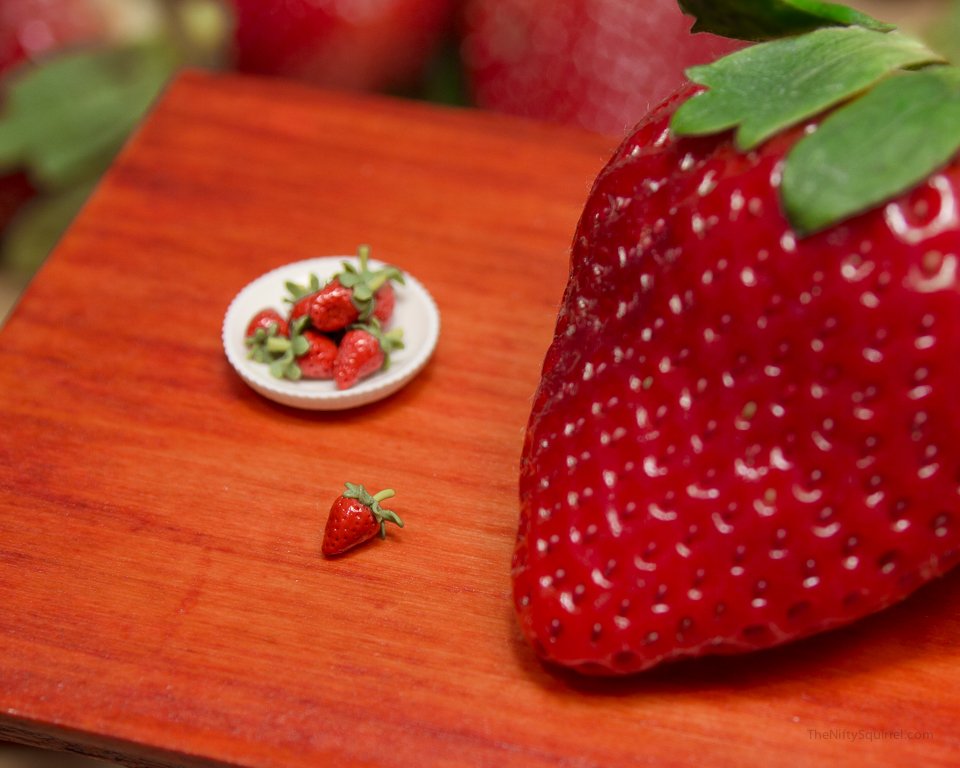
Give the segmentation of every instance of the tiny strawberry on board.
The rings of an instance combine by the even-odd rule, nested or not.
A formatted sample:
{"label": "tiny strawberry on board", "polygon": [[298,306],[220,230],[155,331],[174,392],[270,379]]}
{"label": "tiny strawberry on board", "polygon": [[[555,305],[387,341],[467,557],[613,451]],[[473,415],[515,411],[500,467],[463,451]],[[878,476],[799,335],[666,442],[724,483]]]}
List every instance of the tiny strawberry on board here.
{"label": "tiny strawberry on board", "polygon": [[762,42],[688,73],[693,81],[639,122],[597,177],[574,235],[569,280],[529,419],[519,471],[520,518],[512,571],[515,603],[522,631],[543,660],[591,674],[630,674],[670,660],[771,647],[851,622],[899,601],[960,561],[960,413],[956,398],[960,372],[960,70],[889,26],[839,5],[802,1],[682,0],[700,29]]}
{"label": "tiny strawberry on board", "polygon": [[386,523],[391,522],[402,528],[404,523],[395,512],[383,508],[380,503],[396,495],[393,489],[385,489],[372,495],[362,485],[347,482],[345,491],[332,504],[325,528],[321,549],[324,556],[334,556],[339,555],[377,536],[386,539]]}

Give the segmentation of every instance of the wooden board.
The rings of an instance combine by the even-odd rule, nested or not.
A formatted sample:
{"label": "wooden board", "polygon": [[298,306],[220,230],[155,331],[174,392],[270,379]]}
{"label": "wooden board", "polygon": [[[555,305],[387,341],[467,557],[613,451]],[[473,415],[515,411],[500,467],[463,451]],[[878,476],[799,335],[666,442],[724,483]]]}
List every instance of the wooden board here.
{"label": "wooden board", "polygon": [[[849,765],[957,764],[960,673],[960,575],[944,578],[901,606],[847,629],[756,656],[679,665],[620,682],[583,680],[543,668],[519,636],[510,601],[509,565],[516,524],[516,476],[523,429],[564,283],[569,241],[593,177],[615,145],[611,139],[496,116],[388,100],[328,94],[274,82],[189,73],[175,84],[134,139],[14,312],[0,340],[0,737],[111,757],[132,765],[231,765],[261,768],[329,765],[430,766]],[[442,316],[441,342],[429,367],[404,390],[379,404],[337,414],[301,412],[270,403],[244,386],[222,355],[219,335],[225,308],[243,284],[275,266],[317,255],[351,253],[360,241],[417,276],[436,297]],[[328,562],[318,552],[326,510],[346,479],[398,490],[391,504],[408,525],[351,556]]]}

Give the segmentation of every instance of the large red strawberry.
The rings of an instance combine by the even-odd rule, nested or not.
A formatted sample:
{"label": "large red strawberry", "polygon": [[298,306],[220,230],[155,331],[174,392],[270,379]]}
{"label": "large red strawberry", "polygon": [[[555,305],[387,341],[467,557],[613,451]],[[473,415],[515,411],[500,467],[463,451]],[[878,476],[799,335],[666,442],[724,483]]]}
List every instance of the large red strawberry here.
{"label": "large red strawberry", "polygon": [[66,47],[101,42],[108,36],[109,22],[105,3],[92,0],[5,0],[0,6],[0,74],[23,62],[36,60]]}
{"label": "large red strawberry", "polygon": [[415,82],[434,53],[452,17],[458,0],[377,0],[373,2],[343,2],[339,0],[286,0],[282,2],[265,2],[261,0],[230,0],[236,19],[236,67],[242,71],[301,79],[321,86],[365,90],[407,87]]}
{"label": "large red strawberry", "polygon": [[346,482],[346,491],[335,499],[331,507],[325,529],[321,548],[324,555],[333,556],[341,554],[377,536],[386,538],[386,523],[391,522],[402,528],[404,523],[395,512],[383,508],[380,503],[396,494],[392,489],[385,489],[372,495],[362,485]]}
{"label": "large red strawberry", "polygon": [[742,44],[709,34],[689,35],[691,20],[684,17],[673,0],[468,0],[465,9],[464,60],[473,97],[479,106],[508,113],[579,126],[620,136],[655,104],[684,82],[684,68],[711,59]]}
{"label": "large red strawberry", "polygon": [[[960,133],[960,69],[938,65],[924,48],[864,17],[836,26],[760,44],[690,73],[704,88],[687,87],[641,121],[597,178],[574,237],[568,285],[527,428],[520,473],[521,516],[513,565],[514,596],[522,630],[543,659],[593,674],[634,673],[666,660],[764,648],[842,625],[900,600],[960,560],[960,333]],[[798,20],[759,19],[757,36],[778,34]],[[711,10],[728,4],[687,1],[718,27]],[[831,9],[808,25],[845,23]]]}

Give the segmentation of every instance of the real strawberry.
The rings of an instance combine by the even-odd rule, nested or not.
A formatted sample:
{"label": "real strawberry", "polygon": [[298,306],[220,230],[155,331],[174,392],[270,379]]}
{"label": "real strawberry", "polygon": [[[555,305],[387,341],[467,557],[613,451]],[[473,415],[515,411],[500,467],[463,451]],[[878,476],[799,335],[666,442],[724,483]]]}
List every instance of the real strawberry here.
{"label": "real strawberry", "polygon": [[396,495],[392,489],[386,489],[372,495],[362,485],[346,482],[346,492],[336,498],[331,507],[325,528],[321,549],[325,556],[339,555],[377,536],[386,538],[386,523],[391,522],[402,528],[404,523],[395,512],[383,508],[380,503]]}
{"label": "real strawberry", "polygon": [[402,329],[395,329],[384,333],[376,319],[372,319],[368,324],[352,326],[344,335],[340,343],[334,366],[334,378],[337,388],[342,390],[352,387],[361,380],[388,367],[391,353],[403,348]]}
{"label": "real strawberry", "polygon": [[483,108],[576,126],[620,136],[656,103],[684,83],[684,69],[742,46],[740,42],[708,34],[690,35],[691,20],[684,17],[674,0],[466,0],[464,15],[464,64],[473,99]]}
{"label": "real strawberry", "polygon": [[[593,186],[574,237],[568,284],[527,427],[520,472],[521,513],[512,572],[521,630],[544,660],[593,674],[627,674],[673,659],[766,648],[844,624],[897,602],[960,560],[960,414],[954,394],[960,382],[960,207],[960,136],[931,129],[960,109],[960,71],[935,65],[921,47],[863,21],[859,27],[829,29],[780,40],[694,74],[708,89],[687,87],[645,118],[615,153]],[[828,81],[806,78],[807,91],[792,90],[781,106],[794,117],[784,122],[775,88],[768,88],[763,111],[746,82],[729,89],[721,82],[734,70],[745,76],[758,60],[791,64],[802,49]],[[913,148],[924,143],[945,154],[921,164]],[[859,58],[865,44],[883,52],[882,61]],[[858,78],[873,68],[874,85],[862,88]],[[903,163],[884,163],[904,146]],[[766,83],[787,74],[765,69]],[[764,115],[768,126],[749,124]]]}
{"label": "real strawberry", "polygon": [[235,13],[235,65],[241,71],[301,79],[324,87],[362,90],[410,88],[417,82],[451,22],[459,0],[378,0],[374,2],[319,2],[315,0],[286,0],[282,3],[259,0],[228,0]]}

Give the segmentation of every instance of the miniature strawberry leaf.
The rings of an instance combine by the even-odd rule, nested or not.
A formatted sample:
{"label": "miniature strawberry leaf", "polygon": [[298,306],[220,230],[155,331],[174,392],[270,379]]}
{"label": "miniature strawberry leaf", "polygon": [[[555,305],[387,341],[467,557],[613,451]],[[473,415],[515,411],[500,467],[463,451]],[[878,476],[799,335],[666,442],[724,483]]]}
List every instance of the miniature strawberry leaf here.
{"label": "miniature strawberry leaf", "polygon": [[347,261],[342,262],[343,269],[335,276],[342,286],[351,290],[351,301],[358,312],[360,320],[366,320],[371,317],[374,311],[376,302],[375,294],[388,281],[392,280],[401,284],[405,283],[401,271],[395,267],[388,265],[376,270],[370,270],[368,263],[370,249],[368,245],[360,245],[357,250],[359,267]]}
{"label": "miniature strawberry leaf", "polygon": [[687,76],[708,89],[691,98],[677,109],[670,126],[677,135],[705,135],[736,128],[736,144],[742,149],[750,149],[782,130],[799,123],[866,90],[896,70],[941,61],[940,57],[919,42],[898,33],[883,33],[856,27],[822,29],[800,36],[758,44],[736,52],[708,65],[691,68]]}
{"label": "miniature strawberry leaf", "polygon": [[762,3],[755,0],[729,0],[725,3],[714,0],[679,0],[679,4],[684,13],[697,17],[692,32],[708,32],[736,39],[759,41],[807,32],[826,26],[859,26],[880,31],[887,31],[894,28],[863,13],[842,5],[814,0],[768,0]]}
{"label": "miniature strawberry leaf", "polygon": [[369,494],[363,485],[346,482],[345,485],[347,490],[341,495],[345,498],[356,499],[359,503],[368,507],[380,527],[379,534],[381,538],[386,538],[386,522],[390,521],[402,528],[405,524],[394,511],[382,508],[380,502],[396,495],[394,489],[385,489],[373,495]]}
{"label": "miniature strawberry leaf", "polygon": [[298,300],[319,290],[321,286],[320,281],[316,274],[310,273],[306,284],[299,284],[293,281],[285,281],[285,287],[288,292],[289,296],[285,298],[285,301],[292,304]]}
{"label": "miniature strawberry leaf", "polygon": [[291,338],[291,348],[295,357],[300,357],[306,354],[310,348],[310,343],[304,336],[298,335]]}
{"label": "miniature strawberry leaf", "polygon": [[948,161],[960,147],[960,68],[940,66],[914,72],[906,72],[885,80],[864,96],[827,117],[816,131],[799,141],[787,157],[783,175],[782,193],[787,216],[799,234],[810,234],[872,207],[910,189]]}

